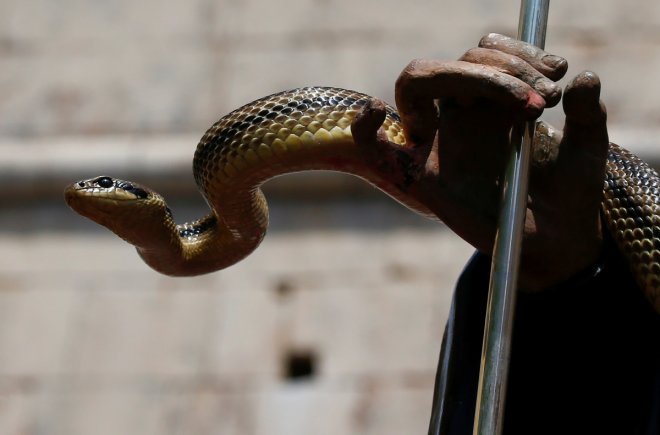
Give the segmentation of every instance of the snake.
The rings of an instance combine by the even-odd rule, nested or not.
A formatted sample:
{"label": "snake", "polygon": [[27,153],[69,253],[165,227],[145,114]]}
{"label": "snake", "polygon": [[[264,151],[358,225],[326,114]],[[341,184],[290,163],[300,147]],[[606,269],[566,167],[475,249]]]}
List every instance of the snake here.
{"label": "snake", "polygon": [[[135,182],[100,176],[75,182],[65,188],[65,201],[76,212],[104,226],[135,247],[143,260],[156,271],[173,276],[192,276],[211,272],[231,266],[251,254],[264,238],[268,225],[268,207],[260,186],[271,178],[288,173],[307,170],[333,170],[355,175],[372,184],[415,212],[431,218],[436,216],[418,195],[411,194],[408,188],[415,174],[404,169],[393,176],[392,167],[413,167],[401,119],[394,107],[385,104],[385,118],[380,129],[393,148],[381,158],[356,144],[351,131],[352,122],[373,98],[360,92],[328,87],[305,87],[273,94],[245,105],[224,116],[209,128],[198,143],[193,160],[194,179],[211,210],[209,214],[194,221],[177,224],[163,197],[151,189]],[[660,177],[648,164],[620,146],[610,143],[608,154],[601,209],[607,229],[629,266],[635,280],[655,309],[660,313]]]}

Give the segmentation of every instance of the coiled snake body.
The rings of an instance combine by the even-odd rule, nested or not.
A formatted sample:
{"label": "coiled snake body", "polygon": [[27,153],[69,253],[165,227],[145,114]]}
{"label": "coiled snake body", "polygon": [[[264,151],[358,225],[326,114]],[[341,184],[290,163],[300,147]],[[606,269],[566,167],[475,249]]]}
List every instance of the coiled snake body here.
{"label": "coiled snake body", "polygon": [[[432,217],[433,213],[416,197],[406,192],[406,180],[392,178],[387,166],[354,143],[351,132],[351,122],[371,97],[356,92],[335,88],[314,87],[297,89],[268,96],[237,109],[215,123],[201,139],[194,156],[193,169],[196,182],[213,212],[194,222],[176,225],[162,196],[138,184],[103,176],[74,183],[65,189],[66,202],[77,212],[105,226],[136,247],[142,258],[154,269],[169,275],[194,275],[218,270],[238,262],[256,248],[265,234],[268,220],[267,206],[259,187],[264,181],[278,175],[301,170],[324,169],[346,172],[362,177],[418,213]],[[648,165],[624,149],[611,143],[608,159],[602,210],[608,229],[630,265],[638,283],[656,310],[660,313],[660,241],[659,176]],[[382,128],[388,138],[400,151],[394,150],[402,166],[406,164],[406,145],[402,127],[396,111],[388,106]]]}

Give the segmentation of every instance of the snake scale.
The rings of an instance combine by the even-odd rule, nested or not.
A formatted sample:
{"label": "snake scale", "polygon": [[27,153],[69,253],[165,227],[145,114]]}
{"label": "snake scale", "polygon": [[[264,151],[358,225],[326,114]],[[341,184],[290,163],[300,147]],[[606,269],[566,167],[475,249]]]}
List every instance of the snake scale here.
{"label": "snake scale", "polygon": [[[152,268],[169,275],[196,275],[228,267],[250,254],[263,239],[268,223],[267,205],[259,186],[272,177],[295,171],[322,169],[346,172],[364,178],[416,212],[428,216],[433,215],[422,202],[409,195],[400,181],[390,179],[386,171],[369,161],[352,139],[351,122],[371,97],[357,92],[336,88],[309,87],[274,94],[245,105],[220,119],[202,137],[194,155],[193,170],[196,183],[213,212],[197,221],[177,225],[163,198],[151,190],[136,183],[103,176],[73,183],[65,189],[66,202],[78,213],[106,227],[137,248],[139,254]],[[655,309],[660,313],[660,177],[652,168],[628,151],[611,143],[608,157],[602,211],[610,233],[629,264],[637,282]],[[397,111],[387,105],[385,121],[381,127],[391,142],[403,150],[407,147]]]}

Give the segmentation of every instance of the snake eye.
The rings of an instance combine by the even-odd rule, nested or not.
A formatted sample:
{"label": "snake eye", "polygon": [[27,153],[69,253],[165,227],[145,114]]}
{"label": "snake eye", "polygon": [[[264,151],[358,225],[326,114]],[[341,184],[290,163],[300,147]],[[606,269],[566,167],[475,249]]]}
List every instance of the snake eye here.
{"label": "snake eye", "polygon": [[98,185],[103,188],[109,188],[113,186],[114,184],[113,180],[109,177],[100,177],[95,181],[97,185]]}

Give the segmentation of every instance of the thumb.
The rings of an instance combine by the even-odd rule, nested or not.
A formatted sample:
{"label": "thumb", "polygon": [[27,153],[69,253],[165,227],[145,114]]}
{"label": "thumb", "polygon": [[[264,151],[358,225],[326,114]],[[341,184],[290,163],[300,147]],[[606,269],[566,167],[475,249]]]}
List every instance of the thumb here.
{"label": "thumb", "polygon": [[376,98],[368,99],[366,104],[356,116],[352,122],[351,127],[351,131],[355,142],[359,145],[364,145],[377,140],[378,133],[386,117],[386,106],[384,102]]}
{"label": "thumb", "polygon": [[590,151],[599,156],[606,154],[608,142],[609,144],[606,122],[607,116],[605,107],[600,100],[601,83],[599,78],[594,72],[586,71],[577,75],[566,88],[563,99],[563,106],[566,117],[564,131],[564,141],[572,146],[585,147],[590,147],[593,149],[583,151]]}

